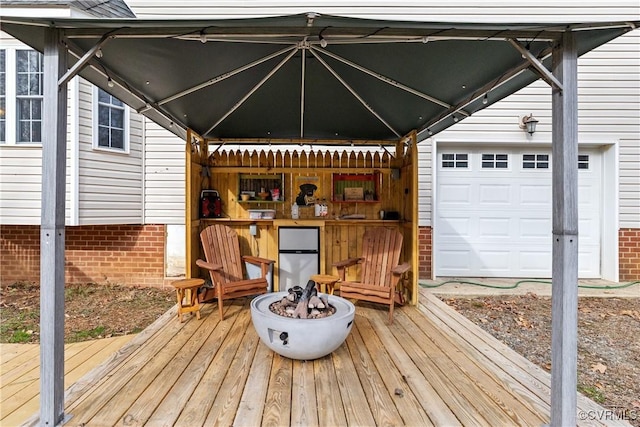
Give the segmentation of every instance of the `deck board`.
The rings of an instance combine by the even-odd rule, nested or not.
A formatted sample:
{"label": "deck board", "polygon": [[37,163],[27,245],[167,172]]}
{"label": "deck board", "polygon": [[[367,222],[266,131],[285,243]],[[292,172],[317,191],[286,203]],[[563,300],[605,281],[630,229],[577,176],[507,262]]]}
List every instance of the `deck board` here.
{"label": "deck board", "polygon": [[[6,370],[12,373],[13,380],[1,383],[2,387],[0,393],[0,425],[7,426],[18,425],[39,409],[39,346],[35,344],[2,344],[2,359],[5,363],[5,354],[10,355],[6,358],[12,361],[13,371]],[[65,388],[69,386],[87,374],[95,367],[107,359],[109,355],[133,339],[133,335],[128,335],[65,345]],[[32,365],[35,360],[36,366]]]}
{"label": "deck board", "polygon": [[[237,299],[225,305],[225,320],[220,322],[215,303],[204,305],[201,321],[189,315],[183,324],[178,321],[174,312],[163,317],[111,357],[107,362],[74,384],[66,393],[65,410],[75,425],[207,426],[212,425],[254,426],[393,425],[448,426],[541,425],[549,422],[550,376],[444,304],[423,289],[419,306],[397,307],[394,324],[388,324],[386,307],[358,303],[353,329],[345,343],[330,355],[314,361],[293,361],[272,352],[260,341],[251,323],[248,299]],[[598,405],[580,395],[580,409],[599,409]],[[593,419],[579,425],[601,425]],[[38,418],[34,415],[26,425],[35,425]]]}

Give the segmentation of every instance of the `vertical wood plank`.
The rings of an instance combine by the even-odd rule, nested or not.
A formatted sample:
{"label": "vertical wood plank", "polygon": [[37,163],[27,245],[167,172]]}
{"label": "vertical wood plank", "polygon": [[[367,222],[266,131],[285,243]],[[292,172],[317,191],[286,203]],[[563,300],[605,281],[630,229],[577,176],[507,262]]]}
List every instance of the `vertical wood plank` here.
{"label": "vertical wood plank", "polygon": [[552,283],[552,350],[551,395],[551,426],[576,425],[577,385],[577,316],[578,288],[578,185],[577,156],[578,152],[577,107],[577,54],[574,35],[569,31],[565,31],[560,44],[554,48],[552,59],[553,74],[563,85],[562,90],[554,88],[552,95],[552,160],[553,164],[552,187],[553,206]]}
{"label": "vertical wood plank", "polygon": [[64,292],[65,282],[64,264],[65,246],[65,208],[67,101],[67,84],[58,85],[58,80],[66,70],[66,53],[61,42],[60,30],[46,29],[45,34],[44,59],[44,102],[42,154],[42,203],[41,226],[41,276],[40,339],[41,344],[40,387],[41,391],[40,418],[41,425],[54,426],[61,424],[64,417]]}

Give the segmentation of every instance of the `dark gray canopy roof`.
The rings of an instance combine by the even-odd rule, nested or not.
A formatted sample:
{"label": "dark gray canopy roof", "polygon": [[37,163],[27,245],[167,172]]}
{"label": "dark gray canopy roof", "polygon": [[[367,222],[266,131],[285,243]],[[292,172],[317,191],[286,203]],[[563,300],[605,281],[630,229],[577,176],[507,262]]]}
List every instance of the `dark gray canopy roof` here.
{"label": "dark gray canopy roof", "polygon": [[70,66],[89,52],[87,64],[79,74],[183,138],[187,127],[206,137],[227,139],[248,138],[279,139],[394,140],[417,128],[420,140],[438,132],[526,86],[543,75],[551,82],[544,68],[549,68],[552,47],[565,30],[575,31],[579,55],[589,51],[632,29],[634,23],[564,24],[485,24],[383,21],[326,16],[311,13],[291,16],[232,20],[151,20],[97,19],[92,20],[4,18],[1,29],[39,50],[43,48],[44,27],[51,26],[62,29],[70,52]]}

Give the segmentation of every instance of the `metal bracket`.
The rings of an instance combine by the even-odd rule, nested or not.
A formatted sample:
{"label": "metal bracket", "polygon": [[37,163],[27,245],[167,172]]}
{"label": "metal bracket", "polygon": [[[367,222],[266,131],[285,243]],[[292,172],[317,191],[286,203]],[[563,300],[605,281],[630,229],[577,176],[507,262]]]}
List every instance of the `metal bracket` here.
{"label": "metal bracket", "polygon": [[563,91],[562,83],[558,81],[552,73],[527,49],[523,46],[517,41],[513,39],[507,39],[522,55],[534,68],[539,76],[551,86],[556,89]]}

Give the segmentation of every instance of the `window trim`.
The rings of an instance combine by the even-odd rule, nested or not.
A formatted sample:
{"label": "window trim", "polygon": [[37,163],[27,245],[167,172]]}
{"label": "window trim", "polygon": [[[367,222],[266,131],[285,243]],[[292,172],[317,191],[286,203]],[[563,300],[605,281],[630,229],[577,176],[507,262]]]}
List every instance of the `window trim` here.
{"label": "window trim", "polygon": [[[510,171],[512,167],[512,154],[507,152],[503,152],[497,151],[490,152],[480,152],[478,160],[480,164],[480,169],[486,171]],[[501,163],[506,163],[505,167],[499,167],[498,164]],[[485,159],[485,156],[492,156],[492,159]],[[498,159],[498,156],[505,156],[505,159]],[[490,166],[485,164],[485,163],[490,164]]]}
{"label": "window trim", "polygon": [[[439,156],[439,168],[446,170],[471,170],[471,154],[468,152],[442,151]],[[444,159],[444,155],[453,155],[453,159]],[[454,163],[450,166],[445,166],[445,162]],[[458,156],[466,156],[466,159],[458,158]],[[465,166],[461,166],[460,163],[465,163]]]}
{"label": "window trim", "polygon": [[[538,152],[528,151],[522,153],[521,158],[521,162],[520,166],[522,171],[550,171],[552,166],[551,153],[545,152]],[[525,156],[534,156],[534,158],[530,160],[525,160]],[[529,168],[525,167],[525,163],[531,164],[534,166]],[[539,156],[547,156],[546,160],[539,158]],[[546,163],[546,168],[541,166]]]}
{"label": "window trim", "polygon": [[[15,128],[15,145],[36,145],[41,146],[43,142],[42,140],[45,132],[44,125],[44,55],[32,49],[28,48],[17,48],[14,52],[14,63],[11,71],[14,75],[14,96],[13,98],[15,102],[13,124]],[[40,76],[40,94],[33,94],[29,93],[20,95],[18,93],[18,52],[22,52],[35,53],[39,59],[41,68],[35,74]],[[20,141],[20,117],[18,104],[20,100],[28,100],[30,106],[32,101],[39,101],[40,105],[40,120],[35,120],[30,116],[27,121],[30,125],[30,141]],[[40,125],[40,141],[33,141],[33,123],[39,121]],[[30,69],[26,71],[27,77],[33,74]]]}
{"label": "window trim", "polygon": [[3,44],[2,49],[5,53],[5,140],[0,142],[0,146],[4,147],[21,148],[42,148],[42,142],[17,142],[18,137],[17,106],[17,99],[16,95],[17,91],[17,51],[26,50],[34,50],[22,44],[13,43],[10,39],[6,44]]}
{"label": "window trim", "polygon": [[99,146],[99,109],[100,105],[99,100],[99,90],[101,89],[94,85],[92,92],[92,148],[96,151],[102,151],[110,153],[127,155],[130,154],[130,108],[125,104],[123,104],[124,109],[123,122],[124,120],[123,129],[123,143],[124,147],[122,149],[118,148]]}

